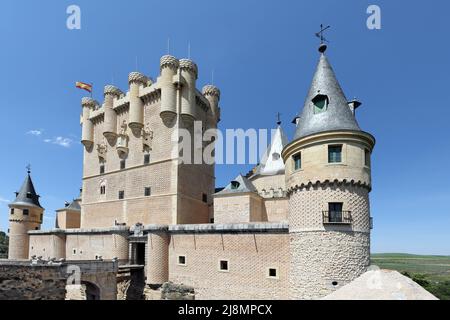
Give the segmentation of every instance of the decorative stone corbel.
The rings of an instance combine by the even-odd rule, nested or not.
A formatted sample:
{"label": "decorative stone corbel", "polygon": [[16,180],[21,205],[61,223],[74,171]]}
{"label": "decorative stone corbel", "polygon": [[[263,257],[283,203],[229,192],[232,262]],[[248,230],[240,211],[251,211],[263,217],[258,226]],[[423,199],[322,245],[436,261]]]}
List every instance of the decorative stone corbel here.
{"label": "decorative stone corbel", "polygon": [[97,149],[99,160],[103,162],[106,161],[107,145],[107,144],[104,140],[102,143],[98,144],[97,145]]}
{"label": "decorative stone corbel", "polygon": [[119,132],[117,143],[117,151],[119,155],[121,158],[125,157],[128,153],[129,149],[128,148],[128,142],[129,138],[127,132],[128,126],[126,120],[123,120],[121,127],[120,134]]}
{"label": "decorative stone corbel", "polygon": [[152,149],[153,131],[150,130],[149,123],[147,123],[145,127],[142,130],[142,135],[143,151],[149,151]]}

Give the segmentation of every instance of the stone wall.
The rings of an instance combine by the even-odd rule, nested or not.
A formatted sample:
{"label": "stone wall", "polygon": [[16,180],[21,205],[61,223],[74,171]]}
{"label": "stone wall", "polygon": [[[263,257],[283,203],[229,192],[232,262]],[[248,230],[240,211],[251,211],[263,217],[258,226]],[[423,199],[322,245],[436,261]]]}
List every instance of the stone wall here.
{"label": "stone wall", "polygon": [[39,266],[31,266],[18,263],[14,264],[10,262],[0,261],[0,300],[64,300],[66,293],[65,287],[66,285],[66,280],[60,277],[59,267]]}
{"label": "stone wall", "polygon": [[[180,226],[170,226],[171,239],[169,250],[169,280],[176,284],[182,284],[195,288],[195,299],[287,299],[289,294],[288,286],[289,280],[289,236],[287,232],[287,226],[276,225],[277,229],[271,229],[274,224],[260,224],[238,225]],[[228,261],[229,271],[220,271],[219,264],[222,259]],[[269,277],[269,267],[277,270],[276,277]],[[180,264],[179,256],[185,256],[185,264]]]}

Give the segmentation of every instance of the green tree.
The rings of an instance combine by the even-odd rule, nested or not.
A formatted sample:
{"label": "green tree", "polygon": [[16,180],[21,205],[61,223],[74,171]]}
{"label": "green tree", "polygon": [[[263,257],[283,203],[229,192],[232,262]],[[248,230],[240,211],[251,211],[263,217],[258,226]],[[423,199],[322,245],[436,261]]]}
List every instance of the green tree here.
{"label": "green tree", "polygon": [[8,255],[8,241],[9,241],[8,237],[5,233],[0,231],[0,259],[6,259]]}

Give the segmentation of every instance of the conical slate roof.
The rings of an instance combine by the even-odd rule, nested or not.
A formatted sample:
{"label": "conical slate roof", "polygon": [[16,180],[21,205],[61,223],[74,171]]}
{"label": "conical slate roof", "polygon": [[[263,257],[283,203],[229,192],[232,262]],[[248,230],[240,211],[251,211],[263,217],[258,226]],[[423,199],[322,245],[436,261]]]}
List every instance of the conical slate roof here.
{"label": "conical slate roof", "polygon": [[234,180],[230,182],[230,184],[221,191],[215,194],[217,195],[221,195],[234,193],[238,193],[255,192],[257,191],[255,187],[253,185],[248,179],[241,175],[238,175]]}
{"label": "conical slate roof", "polygon": [[[334,72],[326,56],[322,53],[315,73],[312,82],[311,86],[303,108],[294,138],[294,140],[310,135],[322,132],[338,130],[350,130],[361,131],[353,114],[348,105],[348,102],[337,80]],[[315,113],[315,107],[313,101],[319,95],[325,95],[328,99],[328,105],[325,112]]]}
{"label": "conical slate roof", "polygon": [[36,192],[29,172],[28,172],[27,176],[19,192],[16,192],[16,199],[9,205],[16,205],[36,207],[42,208],[39,202],[39,196]]}
{"label": "conical slate roof", "polygon": [[270,145],[262,157],[261,162],[256,169],[254,174],[252,177],[259,175],[272,175],[281,174],[285,172],[285,167],[284,162],[281,156],[282,151],[284,147],[288,144],[288,140],[285,134],[280,125],[278,125]]}

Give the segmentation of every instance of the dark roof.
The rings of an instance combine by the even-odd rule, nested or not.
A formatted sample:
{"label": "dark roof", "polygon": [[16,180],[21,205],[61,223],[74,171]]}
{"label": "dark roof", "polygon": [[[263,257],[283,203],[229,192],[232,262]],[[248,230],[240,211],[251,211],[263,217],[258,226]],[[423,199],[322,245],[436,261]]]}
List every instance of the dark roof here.
{"label": "dark roof", "polygon": [[232,181],[231,181],[229,185],[215,195],[220,195],[238,193],[256,192],[257,191],[255,187],[253,185],[248,179],[241,175],[239,175]]}
{"label": "dark roof", "polygon": [[[353,113],[348,105],[348,101],[343,92],[332,68],[326,56],[322,53],[313,78],[310,90],[306,99],[297,129],[293,140],[310,135],[322,132],[340,130],[350,130],[361,131]],[[328,106],[326,111],[318,114],[314,114],[314,105],[312,101],[319,94],[328,96]]]}
{"label": "dark roof", "polygon": [[19,192],[16,192],[16,199],[9,205],[19,205],[24,206],[37,207],[42,208],[39,202],[39,197],[40,197],[36,192],[29,172]]}
{"label": "dark roof", "polygon": [[69,204],[65,207],[57,210],[58,211],[68,210],[77,211],[81,211],[80,201],[79,199],[75,199]]}

